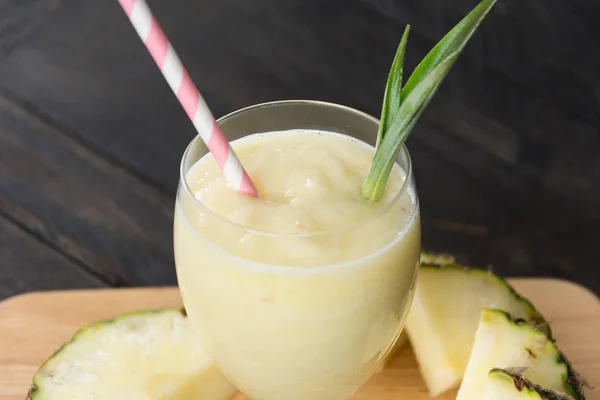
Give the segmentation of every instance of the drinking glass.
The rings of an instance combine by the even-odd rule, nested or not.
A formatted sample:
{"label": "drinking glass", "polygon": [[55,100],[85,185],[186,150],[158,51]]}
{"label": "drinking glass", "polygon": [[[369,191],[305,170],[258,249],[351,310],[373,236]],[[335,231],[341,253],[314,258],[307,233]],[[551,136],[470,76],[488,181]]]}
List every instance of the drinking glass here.
{"label": "drinking glass", "polygon": [[[418,270],[421,240],[419,206],[408,150],[403,146],[397,157],[397,165],[404,173],[404,181],[399,193],[385,206],[364,221],[318,232],[281,234],[239,225],[217,215],[195,198],[188,183],[188,171],[200,158],[211,155],[201,139],[196,137],[188,146],[182,158],[174,221],[174,248],[179,289],[190,320],[202,344],[227,379],[253,400],[346,400],[378,369],[400,334],[412,301]],[[349,107],[324,102],[289,100],[255,105],[224,116],[218,122],[228,139],[233,141],[255,133],[304,129],[325,131],[351,136],[374,147],[378,128],[378,119]],[[336,259],[320,258],[318,245],[337,246],[344,237],[368,230],[375,236],[382,221],[392,222],[394,233],[384,245],[359,251],[341,252]],[[240,238],[254,244],[240,252]],[[399,199],[408,195],[410,199],[408,206],[399,206]],[[306,253],[288,250],[306,248]]]}

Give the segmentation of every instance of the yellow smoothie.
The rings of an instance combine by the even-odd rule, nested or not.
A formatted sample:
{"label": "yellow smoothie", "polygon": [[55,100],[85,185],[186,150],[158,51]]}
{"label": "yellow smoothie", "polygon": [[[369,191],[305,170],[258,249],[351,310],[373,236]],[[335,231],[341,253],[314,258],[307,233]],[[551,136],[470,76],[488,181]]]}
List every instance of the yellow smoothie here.
{"label": "yellow smoothie", "polygon": [[294,130],[250,135],[231,143],[260,193],[259,199],[239,194],[228,186],[212,156],[204,156],[186,173],[187,188],[180,183],[174,222],[174,247],[179,286],[186,309],[203,345],[229,380],[254,400],[345,399],[375,371],[400,333],[412,298],[420,251],[420,221],[417,195],[412,182],[397,164],[392,171],[383,200],[373,202],[363,199],[360,190],[372,159],[373,147],[344,135],[310,130]]}

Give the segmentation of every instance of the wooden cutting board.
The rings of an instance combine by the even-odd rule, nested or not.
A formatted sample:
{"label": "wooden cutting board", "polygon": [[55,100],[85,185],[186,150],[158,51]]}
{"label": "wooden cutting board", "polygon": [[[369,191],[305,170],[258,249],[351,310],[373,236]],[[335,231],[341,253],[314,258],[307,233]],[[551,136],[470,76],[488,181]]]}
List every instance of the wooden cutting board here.
{"label": "wooden cutting board", "polygon": [[[109,318],[122,312],[182,305],[177,288],[146,288],[142,289],[116,289],[33,293],[15,297],[0,303],[0,400],[24,400],[32,378],[39,365],[77,330],[84,325],[99,319]],[[549,279],[515,279],[510,281],[520,293],[529,298],[550,322],[560,348],[571,361],[576,369],[586,377],[590,385],[599,389],[586,391],[587,399],[600,399],[600,300],[586,289],[568,282]],[[401,349],[384,370],[378,373],[351,398],[355,400],[390,400],[395,399],[424,400],[429,398],[419,373],[410,345]],[[449,392],[437,398],[441,399],[455,399],[456,392]],[[236,400],[246,399],[241,394]]]}

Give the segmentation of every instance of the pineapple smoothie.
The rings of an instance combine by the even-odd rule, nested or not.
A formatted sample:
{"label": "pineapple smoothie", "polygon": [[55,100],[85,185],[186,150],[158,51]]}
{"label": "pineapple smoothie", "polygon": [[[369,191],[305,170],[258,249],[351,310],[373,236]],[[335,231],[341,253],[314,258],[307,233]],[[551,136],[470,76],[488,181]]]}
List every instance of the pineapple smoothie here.
{"label": "pineapple smoothie", "polygon": [[288,130],[248,135],[231,143],[260,193],[259,199],[239,194],[228,186],[212,156],[205,155],[190,168],[185,177],[187,185],[180,183],[174,218],[174,247],[179,286],[186,309],[203,345],[228,379],[254,400],[322,399],[327,400],[345,399],[372,375],[399,335],[412,300],[420,251],[420,221],[417,195],[411,176],[397,164],[393,167],[384,197],[375,203],[361,196],[361,188],[373,155],[373,147],[343,134],[312,130]]}

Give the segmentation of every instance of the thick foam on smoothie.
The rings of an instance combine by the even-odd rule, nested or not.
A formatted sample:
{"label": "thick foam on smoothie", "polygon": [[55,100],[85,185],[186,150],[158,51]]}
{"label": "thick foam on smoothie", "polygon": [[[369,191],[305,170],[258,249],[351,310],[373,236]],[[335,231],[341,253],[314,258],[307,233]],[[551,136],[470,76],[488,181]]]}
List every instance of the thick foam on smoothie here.
{"label": "thick foam on smoothie", "polygon": [[189,174],[189,184],[197,199],[205,206],[218,215],[236,224],[274,233],[309,233],[342,228],[371,217],[397,194],[404,181],[404,176],[398,176],[390,180],[385,196],[381,201],[374,203],[363,198],[360,191],[362,183],[368,171],[373,151],[370,146],[345,136],[317,131],[298,130],[256,134],[237,141],[232,144],[260,193],[260,198],[256,199],[233,192],[226,182],[211,156],[205,157],[193,167]]}
{"label": "thick foam on smoothie", "polygon": [[[407,174],[397,165],[393,169],[383,198],[377,202],[366,200],[361,193],[361,186],[368,172],[373,153],[371,146],[347,136],[333,133],[309,130],[294,130],[254,134],[231,143],[260,193],[259,199],[238,193],[228,185],[212,156],[207,154],[191,168],[187,175],[188,185],[197,200],[214,214],[230,222],[229,224],[205,212],[198,212],[191,224],[236,254],[261,262],[309,265],[319,265],[323,262],[339,262],[368,253],[391,242],[408,226],[415,215],[415,195],[408,190],[401,193]],[[251,245],[260,248],[269,240],[274,245],[273,236],[282,235],[286,237],[277,239],[277,251],[271,256],[250,250]],[[252,228],[251,233],[239,228]],[[386,213],[386,218],[376,217]],[[266,233],[269,238],[258,232]]]}

